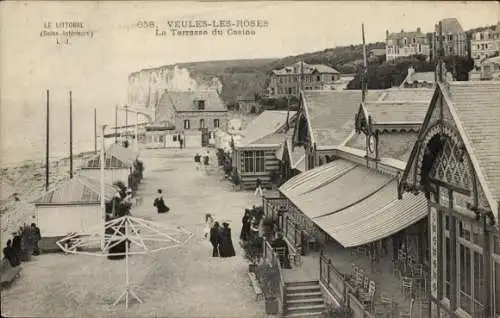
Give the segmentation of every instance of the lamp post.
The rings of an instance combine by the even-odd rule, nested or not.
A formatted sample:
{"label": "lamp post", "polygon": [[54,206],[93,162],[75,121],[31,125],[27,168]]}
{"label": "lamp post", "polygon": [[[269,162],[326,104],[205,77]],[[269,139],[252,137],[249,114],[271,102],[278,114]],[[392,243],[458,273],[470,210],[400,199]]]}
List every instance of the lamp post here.
{"label": "lamp post", "polygon": [[106,211],[105,213],[105,183],[104,179],[105,173],[104,175],[105,161],[105,129],[107,125],[102,125],[101,143],[100,160],[100,185],[101,189],[100,194],[100,217],[103,224],[102,231],[101,250],[104,250],[105,242],[104,238],[105,236],[105,227],[104,229]]}

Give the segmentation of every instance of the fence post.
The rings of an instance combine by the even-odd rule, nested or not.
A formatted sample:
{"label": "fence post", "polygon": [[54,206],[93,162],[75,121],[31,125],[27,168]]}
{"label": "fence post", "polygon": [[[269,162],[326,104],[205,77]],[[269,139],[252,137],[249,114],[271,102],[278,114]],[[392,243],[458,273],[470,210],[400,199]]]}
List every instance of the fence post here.
{"label": "fence post", "polygon": [[319,269],[320,275],[320,281],[322,281],[322,276],[323,278],[322,271],[323,255],[323,250],[321,250],[320,253],[319,263],[320,267]]}
{"label": "fence post", "polygon": [[331,261],[331,259],[328,259],[327,273],[327,277],[328,287],[330,283],[330,266],[332,266]]}

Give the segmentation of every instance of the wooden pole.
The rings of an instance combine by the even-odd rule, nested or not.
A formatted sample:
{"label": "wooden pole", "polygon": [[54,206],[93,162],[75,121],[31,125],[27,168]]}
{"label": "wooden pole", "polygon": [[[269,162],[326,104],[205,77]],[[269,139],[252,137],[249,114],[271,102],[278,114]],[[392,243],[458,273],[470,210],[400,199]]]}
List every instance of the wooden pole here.
{"label": "wooden pole", "polygon": [[[115,105],[115,144],[117,143],[118,129],[118,105]],[[103,136],[104,138],[104,135]]]}
{"label": "wooden pole", "polygon": [[104,250],[105,244],[105,214],[106,216],[105,209],[105,185],[104,181],[105,155],[105,137],[104,139],[106,125],[103,125],[102,128],[101,140],[100,161],[100,217],[103,225],[102,229],[101,250]]}
{"label": "wooden pole", "polygon": [[363,54],[363,62],[364,62],[362,78],[362,102],[364,103],[366,98],[367,84],[367,75],[368,71],[367,66],[367,57],[365,39],[364,24],[362,24],[362,34]]}
{"label": "wooden pole", "polygon": [[69,174],[71,179],[73,176],[73,135],[72,116],[72,91],[70,91],[69,94],[69,102],[70,112],[70,116],[69,121],[70,119],[69,125],[70,129],[69,134],[70,142],[69,140],[70,156],[69,160],[70,166],[70,170]]}
{"label": "wooden pole", "polygon": [[97,155],[97,121],[96,108],[94,108],[94,150]]}
{"label": "wooden pole", "polygon": [[46,167],[46,171],[45,190],[48,191],[49,183],[49,144],[50,134],[49,130],[50,118],[49,93],[49,90],[47,90],[46,93],[46,159],[45,157],[46,161],[45,163]]}
{"label": "wooden pole", "polygon": [[125,139],[128,140],[128,110],[127,106],[124,106],[125,110],[125,128],[126,126],[125,131]]}
{"label": "wooden pole", "polygon": [[136,110],[136,116],[135,133],[135,151],[137,152],[139,151],[138,136],[138,124],[139,118],[139,114]]}

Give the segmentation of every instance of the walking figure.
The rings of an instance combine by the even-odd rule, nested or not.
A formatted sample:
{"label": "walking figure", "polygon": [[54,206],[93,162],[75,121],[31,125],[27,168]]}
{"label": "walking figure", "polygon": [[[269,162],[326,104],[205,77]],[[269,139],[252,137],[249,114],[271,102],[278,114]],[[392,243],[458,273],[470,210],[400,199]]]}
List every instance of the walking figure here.
{"label": "walking figure", "polygon": [[199,153],[197,153],[194,157],[194,159],[196,170],[200,170],[201,168],[201,157]]}
{"label": "walking figure", "polygon": [[260,178],[257,178],[256,182],[256,186],[255,193],[253,193],[257,196],[258,194],[261,198],[263,195],[262,182]]}

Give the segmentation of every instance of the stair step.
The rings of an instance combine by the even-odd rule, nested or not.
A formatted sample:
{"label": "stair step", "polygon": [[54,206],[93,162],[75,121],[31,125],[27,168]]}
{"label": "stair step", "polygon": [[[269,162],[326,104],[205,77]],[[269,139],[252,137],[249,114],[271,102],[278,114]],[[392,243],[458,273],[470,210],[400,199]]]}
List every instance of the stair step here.
{"label": "stair step", "polygon": [[320,303],[299,302],[295,302],[291,303],[287,302],[287,306],[286,308],[290,310],[299,309],[309,309],[324,308],[325,306],[323,298],[322,300],[321,298]]}
{"label": "stair step", "polygon": [[317,298],[301,299],[287,299],[286,302],[287,307],[292,307],[295,305],[319,305],[324,304],[324,299],[321,297],[315,297]]}
{"label": "stair step", "polygon": [[287,300],[290,299],[307,299],[323,297],[323,296],[322,292],[318,291],[319,292],[305,292],[303,293],[301,292],[289,294],[286,294],[285,297]]}
{"label": "stair step", "polygon": [[301,318],[305,317],[310,318],[319,318],[323,317],[324,313],[322,312],[310,312],[308,313],[290,313],[283,316],[283,318]]}
{"label": "stair step", "polygon": [[317,292],[321,292],[321,289],[319,285],[317,286],[295,286],[289,287],[288,285],[285,289],[285,290],[287,294],[306,293]]}
{"label": "stair step", "polygon": [[320,305],[303,305],[295,307],[296,306],[290,307],[288,307],[286,311],[288,316],[290,314],[295,314],[300,313],[298,314],[311,313],[321,314],[326,310],[326,306],[324,304]]}
{"label": "stair step", "polygon": [[309,281],[301,281],[287,282],[284,284],[288,287],[289,285],[290,287],[295,286],[304,286],[319,285],[319,281],[317,280],[313,280]]}

